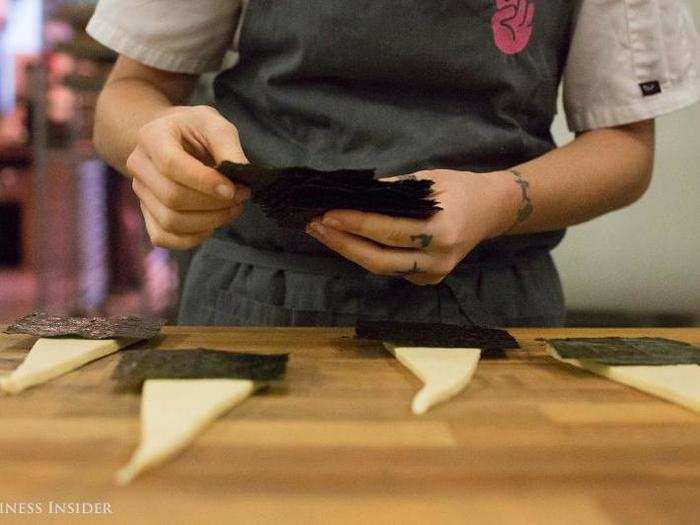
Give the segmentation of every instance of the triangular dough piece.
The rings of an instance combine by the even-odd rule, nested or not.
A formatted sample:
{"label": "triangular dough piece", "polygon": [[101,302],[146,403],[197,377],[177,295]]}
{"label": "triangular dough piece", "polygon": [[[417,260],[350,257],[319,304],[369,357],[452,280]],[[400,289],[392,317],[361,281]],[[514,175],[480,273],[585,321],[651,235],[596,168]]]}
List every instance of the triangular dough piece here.
{"label": "triangular dough piece", "polygon": [[74,370],[88,363],[113,353],[137,341],[133,339],[94,340],[74,338],[40,338],[36,342],[20,366],[7,376],[0,378],[0,391],[10,394],[16,394],[29,387],[40,384]]}
{"label": "triangular dough piece", "polygon": [[138,448],[127,465],[117,473],[116,482],[121,485],[127,484],[142,471],[162,463],[176,453],[182,450],[210,423],[252,394],[255,389],[255,381],[234,379],[158,379],[144,381],[141,404],[141,440]]}
{"label": "triangular dough piece", "polygon": [[424,387],[414,396],[412,403],[412,411],[416,414],[423,414],[436,404],[452,398],[464,389],[470,381],[476,370],[481,354],[481,349],[459,348],[442,348],[404,347],[396,346],[390,343],[384,343],[385,347],[405,366],[410,370],[424,383]]}
{"label": "triangular dough piece", "polygon": [[696,411],[700,411],[700,366],[693,364],[653,366],[609,366],[587,360],[565,359],[561,358],[552,346],[547,345],[550,354],[558,360],[586,370],[642,391],[668,400]]}

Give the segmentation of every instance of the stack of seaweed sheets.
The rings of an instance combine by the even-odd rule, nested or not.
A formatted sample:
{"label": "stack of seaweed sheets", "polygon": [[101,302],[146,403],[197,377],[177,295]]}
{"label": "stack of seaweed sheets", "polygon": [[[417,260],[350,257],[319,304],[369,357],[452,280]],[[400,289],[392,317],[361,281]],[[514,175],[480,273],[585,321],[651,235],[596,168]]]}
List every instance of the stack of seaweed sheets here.
{"label": "stack of seaweed sheets", "polygon": [[405,178],[390,181],[377,179],[372,170],[344,170],[325,172],[304,168],[277,169],[229,162],[223,162],[216,168],[232,182],[246,185],[252,189],[252,200],[259,205],[265,214],[277,222],[280,226],[301,229],[312,219],[334,209],[349,209],[425,220],[440,211],[437,201],[432,198],[432,180]]}

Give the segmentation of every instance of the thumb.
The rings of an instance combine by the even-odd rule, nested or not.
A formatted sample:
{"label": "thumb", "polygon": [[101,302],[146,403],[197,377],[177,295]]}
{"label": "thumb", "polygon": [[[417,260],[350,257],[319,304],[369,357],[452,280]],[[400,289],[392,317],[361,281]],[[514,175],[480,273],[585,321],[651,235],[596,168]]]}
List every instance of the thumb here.
{"label": "thumb", "polygon": [[241,164],[249,164],[242,147],[238,130],[231,122],[214,110],[212,117],[208,119],[204,128],[204,139],[208,150],[216,163],[219,164],[224,161],[229,161]]}
{"label": "thumb", "polygon": [[[204,139],[207,149],[217,166],[223,162],[228,161],[240,164],[250,164],[243,150],[237,128],[230,122],[212,108],[212,117],[207,119],[207,123],[204,127]],[[251,191],[249,187],[236,183],[235,202],[239,204],[243,202],[251,197]]]}

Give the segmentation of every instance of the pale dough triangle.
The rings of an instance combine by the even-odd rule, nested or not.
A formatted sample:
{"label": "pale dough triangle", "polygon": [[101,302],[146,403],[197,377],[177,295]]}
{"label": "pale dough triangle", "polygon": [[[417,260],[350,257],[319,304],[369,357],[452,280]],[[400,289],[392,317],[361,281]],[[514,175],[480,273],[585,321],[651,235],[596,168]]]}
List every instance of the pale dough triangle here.
{"label": "pale dough triangle", "polygon": [[142,471],[162,463],[174,454],[182,450],[210,423],[252,394],[255,389],[255,384],[252,380],[224,379],[167,379],[147,380],[143,386],[141,405],[141,439],[138,448],[127,465],[116,474],[116,482],[121,485],[127,484]]}
{"label": "pale dough triangle", "polygon": [[414,396],[412,403],[412,411],[416,414],[422,414],[438,403],[448,400],[463,390],[470,381],[476,370],[481,354],[481,349],[457,348],[400,347],[389,343],[384,343],[385,347],[405,366],[410,370],[424,383],[424,387]]}
{"label": "pale dough triangle", "polygon": [[696,411],[700,411],[700,366],[693,364],[653,366],[609,366],[587,360],[563,359],[551,345],[547,345],[550,354],[558,360],[586,370],[642,391],[668,400]]}
{"label": "pale dough triangle", "polygon": [[21,364],[10,374],[0,379],[0,391],[10,394],[15,394],[29,387],[45,382],[74,370],[85,364],[113,353],[124,347],[134,343],[136,339],[91,340],[75,338],[39,338]]}

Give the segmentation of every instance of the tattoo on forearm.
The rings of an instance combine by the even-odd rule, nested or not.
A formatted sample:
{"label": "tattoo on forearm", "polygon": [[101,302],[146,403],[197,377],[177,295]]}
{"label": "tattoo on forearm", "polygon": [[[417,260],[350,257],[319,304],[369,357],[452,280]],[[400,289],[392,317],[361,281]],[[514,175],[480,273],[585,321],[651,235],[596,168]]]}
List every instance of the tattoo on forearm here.
{"label": "tattoo on forearm", "polygon": [[421,274],[426,273],[426,271],[419,268],[417,262],[418,261],[414,261],[414,264],[412,268],[408,270],[404,271],[397,271],[395,275],[403,277],[415,274]]}
{"label": "tattoo on forearm", "polygon": [[513,225],[508,229],[506,233],[510,231],[529,217],[532,213],[534,209],[529,192],[530,185],[517,170],[511,169],[509,171],[514,177],[516,185],[517,183],[521,190],[521,200],[519,208],[516,215],[516,219]]}
{"label": "tattoo on forearm", "polygon": [[425,248],[429,247],[430,243],[432,242],[433,236],[426,234],[420,234],[416,235],[411,235],[410,238],[412,242],[418,241],[421,248]]}

